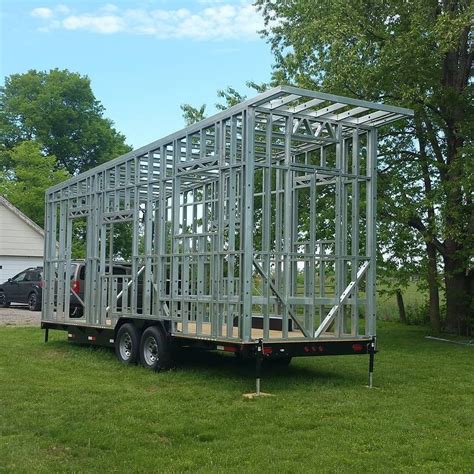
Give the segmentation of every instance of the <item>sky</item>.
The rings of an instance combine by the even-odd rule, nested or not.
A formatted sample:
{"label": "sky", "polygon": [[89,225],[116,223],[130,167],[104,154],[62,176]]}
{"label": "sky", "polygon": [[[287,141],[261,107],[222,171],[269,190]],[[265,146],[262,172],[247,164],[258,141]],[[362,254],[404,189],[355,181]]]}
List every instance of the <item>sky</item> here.
{"label": "sky", "polygon": [[207,104],[206,114],[214,113],[218,90],[231,86],[250,97],[256,94],[245,86],[246,81],[269,82],[273,60],[269,45],[257,33],[263,26],[263,19],[248,0],[117,0],[113,2],[73,0],[0,0],[1,42],[0,70],[2,81],[10,74],[23,73],[29,70],[67,69],[89,77],[95,97],[106,107],[105,116],[113,120],[116,129],[125,135],[129,144],[137,148],[185,127],[180,105],[186,103],[196,106]]}

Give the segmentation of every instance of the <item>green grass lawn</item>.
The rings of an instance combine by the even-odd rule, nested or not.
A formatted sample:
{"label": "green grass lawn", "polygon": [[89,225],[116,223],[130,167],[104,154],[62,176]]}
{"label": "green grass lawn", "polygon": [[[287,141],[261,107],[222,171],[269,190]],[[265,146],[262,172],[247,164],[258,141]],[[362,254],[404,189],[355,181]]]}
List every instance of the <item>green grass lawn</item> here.
{"label": "green grass lawn", "polygon": [[193,354],[180,361],[177,369],[156,375],[138,367],[120,366],[111,350],[74,346],[66,342],[66,333],[52,331],[49,344],[43,344],[41,330],[34,328],[0,328],[0,419],[1,423],[0,470],[20,472],[82,471],[267,472],[391,472],[395,471],[428,472],[472,472],[474,465],[474,348],[454,345],[424,339],[425,329],[413,326],[403,327],[395,323],[381,323],[379,334],[379,353],[376,357],[375,389],[366,388],[368,356],[359,356],[295,359],[289,368],[265,373],[262,388],[274,397],[246,400],[241,395],[254,389],[253,367],[239,365],[233,358],[221,353]]}

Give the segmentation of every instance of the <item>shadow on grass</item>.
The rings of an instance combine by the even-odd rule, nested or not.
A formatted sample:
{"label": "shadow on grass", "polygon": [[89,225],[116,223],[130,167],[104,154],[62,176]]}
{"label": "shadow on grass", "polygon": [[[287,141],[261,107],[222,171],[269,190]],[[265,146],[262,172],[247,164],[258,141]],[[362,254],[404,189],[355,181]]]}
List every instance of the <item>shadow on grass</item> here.
{"label": "shadow on grass", "polygon": [[[232,355],[210,351],[202,351],[194,349],[182,349],[175,356],[176,370],[186,371],[200,371],[204,376],[225,379],[237,377],[250,380],[255,379],[256,375],[255,360],[240,360]],[[262,366],[262,378],[270,377],[288,383],[289,388],[292,384],[306,382],[310,379],[316,379],[333,384],[344,384],[360,378],[358,374],[345,373],[324,369],[315,365],[311,367],[303,366],[298,363],[300,358],[294,358],[289,366],[277,366],[266,360]],[[316,362],[313,357],[312,361]]]}
{"label": "shadow on grass", "polygon": [[[251,381],[255,379],[256,375],[255,360],[240,360],[233,355],[215,351],[207,351],[189,348],[183,348],[175,352],[173,359],[174,365],[171,371],[192,374],[202,374],[202,378],[207,380],[212,379],[217,382],[228,381],[236,378]],[[347,367],[343,370],[323,368],[317,365],[317,360],[322,358],[294,358],[289,366],[281,366],[275,365],[268,361],[264,362],[262,369],[262,379],[270,378],[291,390],[291,386],[295,384],[306,383],[310,380],[317,380],[323,384],[340,385],[361,384],[361,371],[354,372]],[[115,358],[114,349],[84,344],[78,344],[65,341],[52,341],[47,344],[45,356],[59,354],[63,356],[68,353],[77,355],[93,353],[95,357],[110,361]],[[347,360],[345,356],[331,357],[331,359],[338,359],[343,363],[341,359]],[[140,370],[140,367],[132,367],[132,370]],[[118,360],[116,367],[120,367]],[[300,364],[304,360],[304,365]]]}

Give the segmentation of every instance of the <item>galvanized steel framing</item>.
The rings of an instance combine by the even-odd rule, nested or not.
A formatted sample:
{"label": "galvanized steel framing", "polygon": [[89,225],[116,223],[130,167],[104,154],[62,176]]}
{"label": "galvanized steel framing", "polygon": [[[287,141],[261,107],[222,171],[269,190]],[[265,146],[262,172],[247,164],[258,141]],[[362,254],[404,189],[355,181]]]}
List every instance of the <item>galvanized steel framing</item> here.
{"label": "galvanized steel framing", "polygon": [[[281,86],[49,189],[46,194],[45,284],[42,320],[108,328],[114,327],[120,317],[167,320],[172,334],[186,337],[236,341],[362,338],[375,336],[375,298],[377,127],[413,114],[410,110],[290,87]],[[72,318],[69,311],[73,222],[80,217],[87,221],[86,277],[83,318]],[[132,223],[131,270],[129,275],[114,275],[109,271],[118,257],[113,246],[113,227],[125,222]]]}

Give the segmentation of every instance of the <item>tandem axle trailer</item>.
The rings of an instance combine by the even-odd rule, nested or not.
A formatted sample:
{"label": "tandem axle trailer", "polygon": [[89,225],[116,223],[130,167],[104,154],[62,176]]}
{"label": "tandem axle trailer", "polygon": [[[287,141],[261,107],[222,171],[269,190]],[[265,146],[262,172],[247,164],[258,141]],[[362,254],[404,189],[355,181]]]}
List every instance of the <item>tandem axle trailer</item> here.
{"label": "tandem axle trailer", "polygon": [[[413,114],[410,110],[286,86],[280,86],[173,134],[46,190],[45,279],[41,325],[47,339],[49,329],[66,330],[71,341],[114,347],[119,360],[158,370],[170,366],[173,350],[183,347],[221,350],[256,359],[258,369],[263,358],[287,363],[292,357],[355,354],[368,354],[372,373],[375,348],[375,301],[377,128]],[[78,239],[84,242],[84,281],[71,281],[71,264]],[[77,301],[77,284],[82,284],[81,312],[71,313],[71,298]]]}

